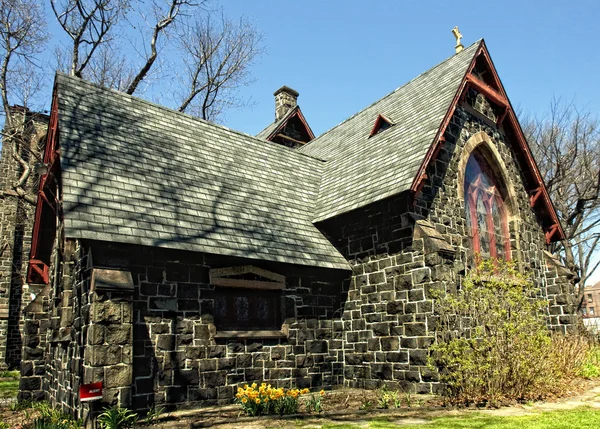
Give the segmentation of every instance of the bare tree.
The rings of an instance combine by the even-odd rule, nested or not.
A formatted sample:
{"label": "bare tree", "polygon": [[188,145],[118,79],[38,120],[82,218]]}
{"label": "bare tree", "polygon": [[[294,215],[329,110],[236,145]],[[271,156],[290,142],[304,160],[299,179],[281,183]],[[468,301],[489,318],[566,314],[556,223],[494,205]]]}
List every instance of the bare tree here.
{"label": "bare tree", "polygon": [[[9,146],[10,150],[4,153],[10,153],[12,158],[19,164],[21,173],[14,183],[7,183],[4,189],[0,189],[0,197],[12,196],[20,198],[34,205],[36,200],[25,189],[25,185],[31,173],[30,165],[23,158],[24,152],[31,151],[30,136],[27,129],[30,124],[26,123],[27,114],[13,116],[9,103],[10,89],[20,94],[26,100],[30,93],[37,86],[36,66],[34,59],[35,54],[41,50],[46,39],[45,22],[39,3],[34,0],[0,0],[0,51],[2,55],[2,62],[0,70],[0,86],[5,122],[2,134],[2,143]],[[17,116],[24,120],[16,120]],[[34,157],[37,151],[33,151]]]}
{"label": "bare tree", "polygon": [[566,239],[556,245],[554,251],[559,254],[567,267],[579,276],[579,303],[583,295],[583,287],[600,264],[600,260],[596,260],[600,235],[600,122],[588,112],[580,110],[572,103],[568,103],[555,99],[550,105],[548,114],[543,117],[526,119],[523,127],[544,178],[547,187],[565,231]]}
{"label": "bare tree", "polygon": [[187,10],[199,6],[205,2],[202,0],[198,3],[194,3],[189,0],[170,0],[167,9],[164,11],[160,4],[154,2],[153,5],[154,24],[149,42],[149,52],[145,52],[145,61],[127,88],[126,93],[131,94],[135,92],[142,81],[148,74],[158,57],[158,44],[159,38],[169,27],[173,25],[180,14],[185,14]]}
{"label": "bare tree", "polygon": [[[207,0],[153,0],[150,13],[146,14],[147,5],[140,1],[122,0],[51,0],[52,9],[58,21],[72,42],[69,54],[59,50],[57,60],[75,76],[84,77],[102,85],[122,90],[129,94],[139,93],[141,83],[149,84],[148,79],[152,71],[159,81],[167,78],[165,70],[156,70],[162,51],[170,44],[171,50],[178,53],[170,70],[180,77],[180,85],[171,92],[177,94],[178,109],[205,119],[215,119],[225,107],[239,107],[246,104],[236,96],[235,89],[252,82],[250,66],[262,50],[260,46],[261,35],[245,18],[236,23],[225,18],[221,12],[206,8]],[[128,40],[129,48],[140,54],[137,59],[117,53],[125,39],[124,34],[132,35],[132,29],[125,27],[130,24],[142,35],[134,40]],[[136,13],[141,17],[141,21],[135,18]],[[68,57],[68,68],[64,63]]]}
{"label": "bare tree", "polygon": [[255,59],[262,51],[260,44],[262,36],[248,21],[242,18],[236,23],[229,20],[221,14],[216,20],[209,16],[195,21],[179,39],[184,52],[185,70],[183,95],[178,110],[191,113],[204,119],[213,119],[220,114],[224,106],[240,106],[244,103],[235,96],[236,89],[252,82],[250,67]]}
{"label": "bare tree", "polygon": [[113,46],[112,42],[108,42],[99,47],[94,57],[92,57],[86,69],[86,79],[103,86],[121,91],[125,91],[129,87],[135,76],[135,71],[132,64],[126,56],[119,53],[118,47]]}
{"label": "bare tree", "polygon": [[71,40],[69,73],[74,76],[82,77],[84,71],[101,45],[110,40],[110,31],[126,13],[129,7],[129,0],[50,0],[51,7],[59,23]]}
{"label": "bare tree", "polygon": [[46,39],[45,22],[39,3],[35,0],[0,0],[0,52],[2,56],[2,61],[0,71],[0,88],[4,112],[6,116],[6,126],[10,127],[9,102],[9,86],[15,88],[22,84],[30,82],[31,71],[35,69],[34,55],[41,50]]}

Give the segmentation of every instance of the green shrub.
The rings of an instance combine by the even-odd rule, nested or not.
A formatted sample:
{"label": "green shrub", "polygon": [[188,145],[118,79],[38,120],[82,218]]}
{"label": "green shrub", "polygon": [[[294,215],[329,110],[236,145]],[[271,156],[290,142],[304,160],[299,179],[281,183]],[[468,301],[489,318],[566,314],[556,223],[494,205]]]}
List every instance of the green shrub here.
{"label": "green shrub", "polygon": [[62,412],[51,407],[48,402],[32,402],[32,407],[40,411],[40,417],[34,420],[33,429],[79,429],[83,423],[79,420],[75,420],[70,416],[63,413]]}
{"label": "green shrub", "polygon": [[441,381],[447,384],[447,393],[452,400],[462,403],[485,403],[493,405],[506,401],[539,399],[558,390],[565,375],[565,369],[561,367],[556,351],[556,347],[547,328],[544,310],[548,303],[538,296],[538,291],[527,277],[517,271],[512,263],[501,261],[485,261],[465,277],[461,289],[455,294],[448,294],[437,299],[436,304],[440,319],[436,342],[430,351],[430,364],[440,370]]}
{"label": "green shrub", "polygon": [[136,413],[126,408],[105,408],[102,413],[97,417],[97,422],[101,429],[119,429],[132,427],[136,424],[138,417]]}
{"label": "green shrub", "polygon": [[585,357],[583,361],[579,367],[577,375],[588,379],[600,377],[600,346],[594,346],[586,350]]}

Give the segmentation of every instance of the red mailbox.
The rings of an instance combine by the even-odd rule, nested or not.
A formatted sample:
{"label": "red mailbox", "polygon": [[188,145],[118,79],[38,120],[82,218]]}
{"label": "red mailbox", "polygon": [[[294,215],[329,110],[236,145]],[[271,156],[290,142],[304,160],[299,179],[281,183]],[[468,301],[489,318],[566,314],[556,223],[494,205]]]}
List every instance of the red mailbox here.
{"label": "red mailbox", "polygon": [[102,399],[102,382],[97,382],[89,384],[81,385],[80,384],[79,393],[80,402],[87,402],[94,401]]}

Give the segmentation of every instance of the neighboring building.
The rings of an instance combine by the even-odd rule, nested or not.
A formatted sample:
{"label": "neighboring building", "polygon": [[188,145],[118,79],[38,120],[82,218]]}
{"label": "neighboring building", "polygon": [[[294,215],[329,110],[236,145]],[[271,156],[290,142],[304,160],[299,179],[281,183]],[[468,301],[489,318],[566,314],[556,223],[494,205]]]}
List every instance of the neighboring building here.
{"label": "neighboring building", "polygon": [[600,281],[592,286],[586,287],[584,290],[584,296],[581,305],[581,312],[584,325],[591,331],[595,333],[600,333]]}
{"label": "neighboring building", "polygon": [[600,317],[600,281],[592,286],[584,288],[584,296],[581,305],[581,310],[583,318],[589,318]]}
{"label": "neighboring building", "polygon": [[285,87],[277,93],[277,120],[256,138],[64,75],[57,74],[44,161],[49,171],[41,178],[28,281],[45,288],[27,308],[20,398],[44,398],[79,416],[87,415],[90,406],[78,403],[79,385],[103,381],[104,401],[144,411],[155,404],[176,408],[230,402],[236,385],[262,380],[281,386],[319,388],[323,386],[388,387],[428,393],[441,389],[437,373],[426,366],[436,324],[432,297],[439,292],[455,292],[475,253],[488,257],[511,258],[533,275],[541,297],[549,299],[548,326],[563,333],[575,323],[570,276],[546,250],[548,243],[565,238],[557,216],[483,40],[461,51],[315,139],[295,102],[298,93]]}

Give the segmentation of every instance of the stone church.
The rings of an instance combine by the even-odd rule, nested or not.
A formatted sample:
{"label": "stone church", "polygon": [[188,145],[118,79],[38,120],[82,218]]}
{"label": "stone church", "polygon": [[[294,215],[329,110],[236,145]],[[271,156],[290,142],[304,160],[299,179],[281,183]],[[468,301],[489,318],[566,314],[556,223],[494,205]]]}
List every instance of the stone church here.
{"label": "stone church", "polygon": [[433,295],[456,291],[465,272],[474,264],[475,257],[513,259],[521,270],[531,273],[542,297],[548,299],[548,326],[564,333],[574,324],[570,275],[546,249],[549,244],[565,236],[526,140],[482,39],[457,53],[316,138],[297,104],[298,92],[284,86],[276,92],[276,121],[254,137],[62,74],[56,75],[25,284],[36,296],[23,310],[21,398],[43,398],[82,417],[90,408],[78,402],[79,385],[102,381],[104,402],[143,411],[155,404],[173,409],[230,402],[238,385],[262,380],[278,386],[316,389],[339,386],[374,388],[381,385],[423,393],[440,391],[438,374],[427,367],[428,347],[433,343],[436,324]]}

